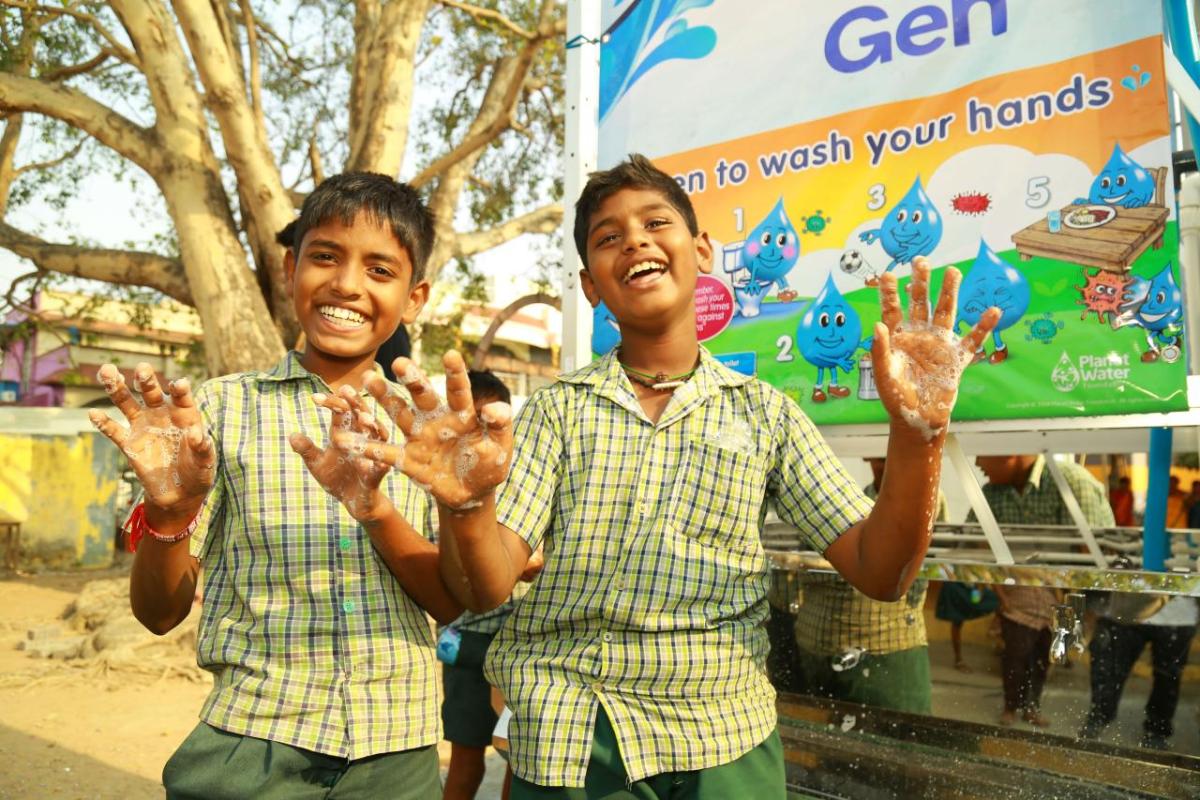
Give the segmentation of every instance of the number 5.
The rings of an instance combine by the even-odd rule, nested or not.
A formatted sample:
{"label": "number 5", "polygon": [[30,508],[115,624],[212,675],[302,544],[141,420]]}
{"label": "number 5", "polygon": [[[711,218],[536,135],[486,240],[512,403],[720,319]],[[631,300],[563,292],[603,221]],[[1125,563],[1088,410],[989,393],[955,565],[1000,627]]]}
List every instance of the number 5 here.
{"label": "number 5", "polygon": [[1048,186],[1050,182],[1050,178],[1046,176],[1041,176],[1030,178],[1027,187],[1027,197],[1025,202],[1028,208],[1039,209],[1044,207],[1050,202],[1051,196]]}

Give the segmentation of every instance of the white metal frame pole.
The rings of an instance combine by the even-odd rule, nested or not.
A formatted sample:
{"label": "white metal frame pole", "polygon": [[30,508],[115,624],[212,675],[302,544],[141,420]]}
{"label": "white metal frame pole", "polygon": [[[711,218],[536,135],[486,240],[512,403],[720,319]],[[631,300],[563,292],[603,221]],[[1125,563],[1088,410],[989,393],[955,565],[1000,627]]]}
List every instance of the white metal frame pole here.
{"label": "white metal frame pole", "polygon": [[955,434],[947,434],[944,446],[944,452],[949,458],[991,549],[997,564],[1011,566],[1014,562],[1011,552],[972,468]]}
{"label": "white metal frame pole", "polygon": [[586,182],[588,174],[596,169],[598,154],[598,102],[600,69],[601,7],[600,0],[569,0],[567,10],[567,41],[566,88],[563,221],[563,255],[561,293],[563,330],[561,360],[562,371],[570,372],[587,363],[590,357],[591,309],[579,286],[578,273],[583,266],[574,244],[574,204]]}
{"label": "white metal frame pole", "polygon": [[1045,463],[1070,514],[1075,523],[1096,566],[1102,569],[1107,568],[1107,562],[1096,540],[1091,526],[1083,512],[1078,500],[1066,479],[1053,454],[1044,450]]}

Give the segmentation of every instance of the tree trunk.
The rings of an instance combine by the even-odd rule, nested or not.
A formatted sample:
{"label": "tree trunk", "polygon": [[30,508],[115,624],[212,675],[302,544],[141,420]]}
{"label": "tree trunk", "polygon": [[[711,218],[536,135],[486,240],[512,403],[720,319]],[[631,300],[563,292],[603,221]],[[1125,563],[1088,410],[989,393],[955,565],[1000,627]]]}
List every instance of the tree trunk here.
{"label": "tree trunk", "polygon": [[228,217],[227,199],[216,174],[187,165],[180,165],[159,181],[172,219],[188,221],[177,227],[181,256],[195,306],[203,324],[205,352],[209,373],[214,376],[268,367],[279,359],[284,352],[278,332],[272,323],[263,297],[246,263],[244,253]]}

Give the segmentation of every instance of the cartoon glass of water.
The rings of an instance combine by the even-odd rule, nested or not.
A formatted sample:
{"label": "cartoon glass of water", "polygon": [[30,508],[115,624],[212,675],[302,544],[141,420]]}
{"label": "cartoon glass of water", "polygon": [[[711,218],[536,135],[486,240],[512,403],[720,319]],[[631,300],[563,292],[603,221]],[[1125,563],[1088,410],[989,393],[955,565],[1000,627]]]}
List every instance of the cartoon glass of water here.
{"label": "cartoon glass of water", "polygon": [[878,400],[879,396],[873,375],[873,364],[870,354],[866,353],[859,359],[859,379],[858,398],[864,400]]}
{"label": "cartoon glass of water", "polygon": [[1057,233],[1061,232],[1062,226],[1062,216],[1060,210],[1051,210],[1047,212],[1047,225],[1050,233]]}

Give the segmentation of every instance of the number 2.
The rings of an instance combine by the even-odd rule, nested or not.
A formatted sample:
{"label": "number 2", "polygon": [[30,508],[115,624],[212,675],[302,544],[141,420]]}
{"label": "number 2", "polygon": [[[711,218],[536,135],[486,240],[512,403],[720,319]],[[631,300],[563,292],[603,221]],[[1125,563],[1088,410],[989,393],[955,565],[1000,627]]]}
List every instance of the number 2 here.
{"label": "number 2", "polygon": [[777,362],[791,362],[796,359],[792,351],[794,344],[792,337],[787,335],[782,335],[777,338],[775,344],[779,349],[776,359]]}

